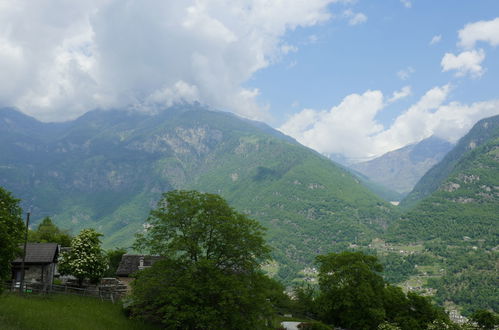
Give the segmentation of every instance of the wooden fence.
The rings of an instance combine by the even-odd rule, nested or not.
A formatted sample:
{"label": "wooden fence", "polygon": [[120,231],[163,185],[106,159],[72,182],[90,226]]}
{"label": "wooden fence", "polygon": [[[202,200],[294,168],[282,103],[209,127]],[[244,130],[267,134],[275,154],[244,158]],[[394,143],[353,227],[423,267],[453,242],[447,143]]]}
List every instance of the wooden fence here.
{"label": "wooden fence", "polygon": [[[123,287],[114,285],[105,285],[85,287],[83,288],[65,285],[58,285],[52,284],[52,285],[36,283],[25,283],[22,292],[27,295],[34,294],[59,294],[72,295],[85,296],[97,298],[104,300],[110,301],[114,303],[124,297],[127,291]],[[19,283],[6,283],[6,287],[7,291],[16,292],[20,292]]]}

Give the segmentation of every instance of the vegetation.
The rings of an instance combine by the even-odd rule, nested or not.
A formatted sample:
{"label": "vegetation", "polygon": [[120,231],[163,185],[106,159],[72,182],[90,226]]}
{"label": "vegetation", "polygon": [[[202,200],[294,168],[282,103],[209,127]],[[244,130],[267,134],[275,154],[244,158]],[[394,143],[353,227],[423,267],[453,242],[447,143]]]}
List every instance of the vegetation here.
{"label": "vegetation", "polygon": [[485,329],[489,330],[496,329],[499,325],[499,316],[486,310],[476,310],[471,316],[471,320],[475,322],[479,327],[481,329]]}
{"label": "vegetation", "polygon": [[412,330],[425,329],[432,323],[437,321],[450,327],[454,326],[450,321],[446,313],[440,308],[432,304],[430,298],[424,297],[410,291],[407,295],[398,287],[392,286],[386,283],[380,274],[382,267],[377,258],[360,252],[345,252],[337,254],[333,253],[316,257],[319,264],[319,290],[315,295],[299,293],[297,294],[298,304],[310,314],[315,316],[321,321],[350,329],[378,329],[378,325],[383,329],[388,329],[392,326],[405,330]]}
{"label": "vegetation", "polygon": [[57,243],[64,247],[69,247],[72,241],[72,237],[67,230],[62,230],[57,227],[52,221],[49,217],[45,217],[38,225],[36,230],[29,230],[28,235],[28,241],[38,243]]}
{"label": "vegetation", "polygon": [[[22,241],[24,230],[23,222],[21,216],[21,209],[19,206],[19,200],[14,198],[11,193],[0,187],[0,283],[3,283],[9,279],[11,275],[11,261],[17,257],[19,252],[19,245]],[[3,285],[0,285],[0,294],[3,289]]]}
{"label": "vegetation", "polygon": [[[227,113],[211,111],[195,105],[178,105],[152,116],[134,112],[123,116],[121,111],[100,111],[90,112],[70,124],[53,123],[49,126],[31,119],[38,129],[16,132],[26,139],[32,150],[48,150],[42,154],[21,150],[8,139],[1,147],[5,156],[0,159],[0,177],[5,178],[7,186],[26,200],[32,200],[38,211],[33,223],[50,214],[54,223],[75,233],[89,226],[97,228],[104,234],[103,248],[130,247],[135,233],[142,230],[142,219],[146,218],[150,209],[161,197],[161,192],[177,189],[190,189],[219,194],[238,210],[254,219],[267,228],[265,239],[273,249],[272,256],[276,262],[277,278],[290,286],[300,270],[312,264],[316,253],[340,252],[352,243],[366,244],[382,233],[384,228],[397,218],[390,205],[370,192],[351,174],[317,153],[263,124],[242,119]],[[32,188],[28,179],[34,168],[41,183]],[[22,114],[8,118],[14,122],[31,120]],[[62,147],[66,152],[52,152]]]}
{"label": "vegetation", "polygon": [[119,304],[113,304],[93,298],[67,295],[39,296],[27,296],[21,297],[17,295],[9,294],[0,295],[0,325],[3,330],[31,330],[62,329],[85,330],[89,329],[100,330],[129,330],[155,329],[151,326],[142,322],[127,319],[122,310]]}
{"label": "vegetation", "polygon": [[235,329],[264,328],[270,326],[274,312],[273,306],[283,294],[283,288],[260,271],[260,264],[269,258],[270,251],[263,238],[263,227],[255,221],[235,211],[218,195],[200,193],[195,191],[172,191],[164,194],[156,209],[152,211],[148,221],[149,226],[146,232],[138,237],[136,246],[154,254],[160,254],[164,259],[155,263],[152,267],[140,272],[133,284],[131,312],[135,317],[161,323],[168,328],[197,329]]}
{"label": "vegetation", "polygon": [[115,248],[117,249],[112,249],[107,251],[106,254],[108,260],[108,264],[109,266],[102,276],[106,277],[114,277],[116,276],[116,272],[117,270],[123,255],[126,254],[126,250],[122,248]]}
{"label": "vegetation", "polygon": [[60,253],[58,264],[59,272],[64,275],[73,275],[78,279],[80,287],[84,280],[88,279],[93,282],[98,281],[106,270],[108,266],[106,257],[104,251],[100,248],[101,243],[99,237],[103,235],[92,229],[83,229],[71,242],[71,250]]}
{"label": "vegetation", "polygon": [[[405,214],[402,219],[389,229],[388,239],[391,243],[402,244],[412,242],[424,242],[424,255],[432,255],[433,261],[425,264],[434,264],[445,271],[428,278],[427,285],[436,290],[436,300],[442,304],[447,301],[451,301],[460,306],[464,315],[469,315],[478,309],[489,309],[495,312],[499,311],[499,294],[497,290],[497,268],[498,252],[496,248],[499,244],[499,228],[496,221],[499,210],[499,115],[479,122],[474,127],[443,160],[440,164],[427,173],[408,200],[406,206],[417,204]],[[419,194],[426,197],[418,202],[412,202]]]}

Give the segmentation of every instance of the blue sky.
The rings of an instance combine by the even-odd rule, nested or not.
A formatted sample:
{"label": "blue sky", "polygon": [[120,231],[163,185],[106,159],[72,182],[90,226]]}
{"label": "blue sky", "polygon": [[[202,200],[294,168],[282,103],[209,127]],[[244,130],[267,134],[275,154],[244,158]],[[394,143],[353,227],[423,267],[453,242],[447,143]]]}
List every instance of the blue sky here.
{"label": "blue sky", "polygon": [[153,113],[179,102],[200,102],[216,109],[233,112],[241,116],[265,122],[325,155],[337,154],[351,161],[362,161],[433,135],[455,142],[478,120],[499,113],[499,1],[495,0],[225,0],[91,0],[72,2],[57,0],[28,0],[0,1],[0,74],[4,83],[0,85],[0,106],[12,106],[43,121],[60,121],[71,120],[93,109],[131,109]]}
{"label": "blue sky", "polygon": [[[289,32],[285,38],[288,43],[297,46],[298,50],[289,54],[277,64],[257,72],[247,85],[260,88],[262,101],[270,103],[274,125],[279,125],[295,111],[303,107],[325,109],[337,104],[348,94],[364,92],[369,89],[390,93],[410,84],[413,93],[400,103],[393,104],[378,116],[381,122],[387,125],[393,121],[398,113],[414,102],[431,87],[452,83],[455,87],[451,98],[467,103],[499,97],[499,50],[487,44],[479,45],[488,52],[483,64],[487,71],[478,80],[467,77],[454,77],[454,72],[443,72],[440,63],[445,52],[459,53],[458,40],[458,31],[468,23],[484,20],[491,20],[499,16],[499,1],[457,1],[453,0],[431,1],[413,0],[410,9],[397,0],[386,0],[380,1],[358,0],[352,9],[367,16],[367,22],[353,26],[348,25],[347,19],[341,19],[341,12],[348,8],[343,4],[335,4],[329,7],[340,16],[320,25]],[[441,36],[441,41],[430,46],[433,36]],[[403,80],[396,74],[405,70],[409,76]],[[318,39],[314,44],[308,40],[311,36]]]}

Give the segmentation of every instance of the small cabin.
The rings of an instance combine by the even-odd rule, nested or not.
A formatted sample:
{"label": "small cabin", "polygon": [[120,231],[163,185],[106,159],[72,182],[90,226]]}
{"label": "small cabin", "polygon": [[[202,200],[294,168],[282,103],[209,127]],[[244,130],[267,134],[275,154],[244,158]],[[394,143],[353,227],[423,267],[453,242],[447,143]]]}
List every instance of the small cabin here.
{"label": "small cabin", "polygon": [[[25,283],[36,283],[46,285],[52,285],[56,269],[57,261],[60,250],[58,243],[28,243],[26,246],[26,253],[24,266],[25,273],[24,278]],[[12,281],[17,285],[20,283],[22,274],[22,256],[12,261]]]}

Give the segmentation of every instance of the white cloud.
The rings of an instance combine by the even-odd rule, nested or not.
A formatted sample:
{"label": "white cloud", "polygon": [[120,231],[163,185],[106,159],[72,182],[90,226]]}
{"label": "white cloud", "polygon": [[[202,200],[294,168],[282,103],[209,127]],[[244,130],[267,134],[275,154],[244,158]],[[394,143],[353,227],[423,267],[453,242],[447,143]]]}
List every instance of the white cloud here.
{"label": "white cloud", "polygon": [[353,162],[369,159],[383,154],[411,143],[417,142],[432,135],[436,135],[450,141],[454,142],[466,133],[479,119],[499,114],[499,99],[475,103],[468,105],[455,102],[445,103],[451,90],[449,85],[435,87],[426,92],[416,103],[399,115],[390,127],[383,127],[376,119],[376,115],[382,111],[389,102],[385,102],[381,91],[367,91],[362,94],[352,94],[344,98],[340,104],[324,111],[306,109],[296,114],[280,127],[281,131],[293,137],[305,145],[325,154],[341,154]]}
{"label": "white cloud", "polygon": [[436,35],[434,36],[433,36],[429,44],[432,45],[434,45],[438,43],[442,40],[442,36],[440,35]]}
{"label": "white cloud", "polygon": [[0,85],[0,105],[14,105],[29,114],[45,120],[63,120],[73,118],[95,107],[122,107],[144,103],[147,108],[152,101],[168,104],[181,98],[187,100],[196,99],[213,107],[230,110],[248,118],[266,119],[268,106],[258,103],[258,90],[242,87],[256,71],[268,66],[296,48],[283,42],[285,33],[298,27],[312,26],[330,19],[329,4],[349,0],[295,0],[292,5],[285,1],[243,0],[187,0],[183,1],[95,0],[66,3],[58,0],[0,2],[0,72],[9,77],[9,83]]}
{"label": "white cloud", "polygon": [[487,42],[493,46],[499,45],[499,17],[489,21],[480,21],[468,24],[462,29],[458,32],[460,40],[459,43],[460,46],[466,48],[473,48],[478,41]]}
{"label": "white cloud", "polygon": [[444,72],[453,70],[457,70],[456,76],[462,76],[469,75],[474,78],[478,78],[483,74],[484,70],[481,65],[481,64],[485,58],[485,52],[481,49],[479,50],[475,50],[465,51],[461,53],[457,56],[451,53],[446,53],[442,59],[441,64],[443,73]]}
{"label": "white cloud", "polygon": [[397,72],[397,76],[402,80],[406,80],[409,79],[411,75],[415,72],[415,69],[410,66]]}
{"label": "white cloud", "polygon": [[313,34],[311,35],[309,35],[308,38],[308,42],[312,44],[316,43],[319,39],[319,37],[317,35]]}
{"label": "white cloud", "polygon": [[412,2],[409,0],[400,0],[401,3],[407,8],[411,8],[412,6]]}
{"label": "white cloud", "polygon": [[410,86],[404,86],[400,91],[396,91],[392,94],[391,98],[388,99],[388,103],[392,103],[404,98],[408,97],[412,92],[412,90]]}
{"label": "white cloud", "polygon": [[367,17],[365,14],[361,13],[356,13],[349,9],[343,12],[343,16],[348,19],[348,24],[352,26],[358,25],[366,22],[367,21]]}

